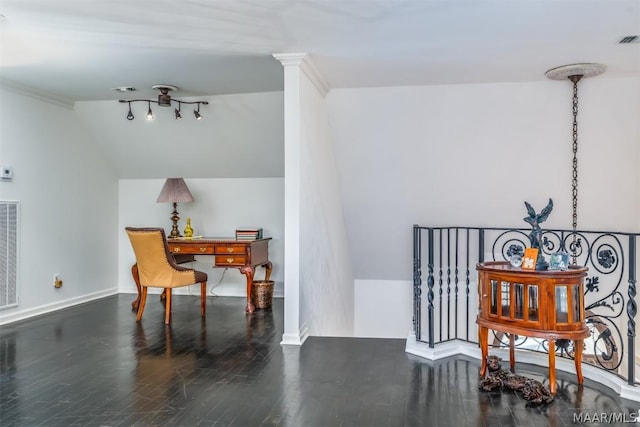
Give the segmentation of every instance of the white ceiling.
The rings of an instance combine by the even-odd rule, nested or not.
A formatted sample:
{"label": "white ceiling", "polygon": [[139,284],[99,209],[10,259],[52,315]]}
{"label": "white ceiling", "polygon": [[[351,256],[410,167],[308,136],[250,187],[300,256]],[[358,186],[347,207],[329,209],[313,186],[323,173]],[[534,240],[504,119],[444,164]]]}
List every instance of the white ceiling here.
{"label": "white ceiling", "polygon": [[640,34],[640,0],[474,0],[470,1],[442,0],[183,0],[0,0],[1,59],[0,78],[72,100],[109,100],[123,97],[110,88],[121,86],[135,86],[143,97],[153,95],[152,84],[171,84],[181,88],[174,96],[212,95],[282,90],[282,66],[272,57],[272,53],[307,52],[331,88],[527,81],[543,80],[546,69],[576,62],[599,62],[608,66],[607,77],[640,75],[640,44],[618,44],[623,36]]}

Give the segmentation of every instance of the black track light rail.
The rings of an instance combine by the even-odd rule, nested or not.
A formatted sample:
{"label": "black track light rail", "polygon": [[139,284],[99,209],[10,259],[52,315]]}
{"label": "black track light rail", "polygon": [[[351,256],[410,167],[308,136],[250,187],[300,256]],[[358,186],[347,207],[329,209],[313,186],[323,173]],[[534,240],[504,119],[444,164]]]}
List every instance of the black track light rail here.
{"label": "black track light rail", "polygon": [[[184,101],[173,99],[171,99],[170,102],[175,102],[179,104],[200,104],[207,105],[210,103],[207,101]],[[134,99],[130,100],[119,100],[120,103],[142,102],[149,102],[153,103],[160,104],[160,102],[155,100],[143,99]]]}
{"label": "black track light rail", "polygon": [[207,101],[185,101],[174,99],[169,99],[163,102],[158,101],[150,99],[134,99],[130,100],[119,100],[120,103],[128,103],[128,112],[126,117],[128,121],[134,120],[135,117],[132,112],[131,107],[131,102],[144,102],[148,103],[148,111],[146,117],[149,121],[153,119],[153,113],[149,104],[154,103],[160,106],[170,106],[172,102],[178,103],[178,108],[175,109],[175,118],[178,120],[182,118],[181,111],[181,104],[197,105],[197,110],[193,110],[196,120],[201,120],[202,118],[200,111],[200,104],[207,105],[210,103]]}

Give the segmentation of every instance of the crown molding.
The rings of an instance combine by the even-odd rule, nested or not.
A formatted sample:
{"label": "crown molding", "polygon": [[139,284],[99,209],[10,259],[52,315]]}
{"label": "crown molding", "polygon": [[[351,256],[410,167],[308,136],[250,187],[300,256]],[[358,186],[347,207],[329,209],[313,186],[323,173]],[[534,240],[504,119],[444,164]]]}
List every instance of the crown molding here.
{"label": "crown molding", "polygon": [[279,54],[273,54],[273,56],[276,60],[280,61],[283,66],[298,66],[311,81],[324,98],[330,90],[330,87],[312,61],[308,53],[281,53]]}
{"label": "crown molding", "polygon": [[63,97],[25,85],[19,83],[8,79],[0,79],[0,85],[1,87],[18,94],[22,95],[46,102],[72,110],[74,110],[75,104],[73,100]]}

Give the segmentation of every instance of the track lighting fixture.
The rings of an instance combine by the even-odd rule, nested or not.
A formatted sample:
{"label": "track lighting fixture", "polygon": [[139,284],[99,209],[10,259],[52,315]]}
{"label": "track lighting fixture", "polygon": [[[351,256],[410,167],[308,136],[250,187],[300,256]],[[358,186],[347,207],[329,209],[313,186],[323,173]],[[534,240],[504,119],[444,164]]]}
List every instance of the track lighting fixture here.
{"label": "track lighting fixture", "polygon": [[175,109],[175,116],[176,120],[182,119],[181,110],[181,104],[192,104],[197,105],[197,109],[194,110],[194,114],[197,120],[201,120],[200,107],[201,104],[208,105],[208,101],[185,101],[174,99],[172,99],[169,93],[171,91],[176,91],[178,87],[167,85],[154,85],[152,88],[159,91],[158,100],[146,99],[118,100],[121,103],[127,103],[128,107],[127,120],[133,120],[135,117],[131,109],[131,102],[147,102],[148,106],[148,110],[146,116],[147,120],[153,120],[154,116],[151,107],[151,103],[155,103],[162,107],[169,107],[174,103],[178,103],[178,108]]}

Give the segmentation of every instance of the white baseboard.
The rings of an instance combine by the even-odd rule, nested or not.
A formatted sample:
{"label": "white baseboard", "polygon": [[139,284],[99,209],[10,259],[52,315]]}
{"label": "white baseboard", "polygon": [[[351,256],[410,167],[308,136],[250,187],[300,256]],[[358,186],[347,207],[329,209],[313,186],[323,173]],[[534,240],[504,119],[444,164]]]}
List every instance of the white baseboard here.
{"label": "white baseboard", "polygon": [[111,289],[105,290],[73,298],[59,302],[44,305],[28,309],[15,311],[6,315],[0,315],[0,325],[4,325],[40,315],[48,313],[70,307],[116,294],[118,294],[118,288],[113,288]]}
{"label": "white baseboard", "polygon": [[[431,360],[435,360],[458,355],[464,355],[477,359],[481,359],[481,352],[478,344],[455,340],[449,341],[435,345],[434,348],[430,348],[427,343],[417,341],[414,333],[410,333],[407,339],[405,350],[408,353]],[[606,386],[625,399],[640,401],[640,388],[629,385],[626,381],[613,374],[588,364],[582,363],[582,369],[584,378]],[[525,363],[543,367],[548,367],[548,355],[532,351],[516,350],[516,362]],[[556,358],[556,369],[571,374],[575,374],[575,366],[573,361],[562,358]],[[491,349],[491,354],[500,357],[504,360],[509,361],[509,350],[505,349]]]}
{"label": "white baseboard", "polygon": [[304,326],[298,334],[283,334],[282,340],[280,344],[282,345],[286,345],[301,346],[306,340],[309,336],[308,328]]}

